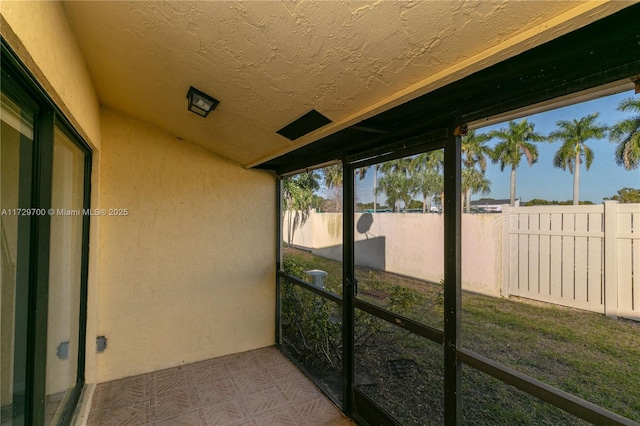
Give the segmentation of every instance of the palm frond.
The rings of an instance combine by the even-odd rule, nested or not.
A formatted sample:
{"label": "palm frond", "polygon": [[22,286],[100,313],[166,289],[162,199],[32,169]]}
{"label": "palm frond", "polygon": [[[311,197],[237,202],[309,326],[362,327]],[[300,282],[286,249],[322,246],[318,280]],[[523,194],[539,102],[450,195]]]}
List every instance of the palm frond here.
{"label": "palm frond", "polygon": [[[637,168],[640,163],[640,115],[636,115],[620,121],[613,126],[609,134],[609,141],[618,143],[615,153],[617,164],[622,166],[629,171]],[[640,99],[634,98],[626,98],[620,102],[617,109],[626,112],[640,112]]]}

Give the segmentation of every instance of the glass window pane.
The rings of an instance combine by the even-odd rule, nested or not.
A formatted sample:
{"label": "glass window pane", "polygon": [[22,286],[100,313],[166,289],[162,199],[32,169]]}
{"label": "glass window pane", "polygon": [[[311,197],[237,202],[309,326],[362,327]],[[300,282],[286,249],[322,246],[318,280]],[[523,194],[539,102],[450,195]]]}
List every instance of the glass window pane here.
{"label": "glass window pane", "polygon": [[79,331],[82,259],[82,245],[84,170],[84,154],[60,129],[56,128],[54,142],[52,196],[52,209],[56,212],[51,217],[49,289],[49,302],[47,332],[47,365],[45,414],[47,424],[57,424],[77,381]]}
{"label": "glass window pane", "polygon": [[1,271],[0,314],[1,353],[0,370],[0,419],[3,425],[12,422],[16,425],[24,423],[27,319],[29,268],[30,219],[28,215],[21,215],[19,209],[28,209],[31,205],[33,130],[34,113],[20,107],[3,93],[1,97],[0,192],[0,209],[2,213],[0,220],[0,249],[2,265]]}

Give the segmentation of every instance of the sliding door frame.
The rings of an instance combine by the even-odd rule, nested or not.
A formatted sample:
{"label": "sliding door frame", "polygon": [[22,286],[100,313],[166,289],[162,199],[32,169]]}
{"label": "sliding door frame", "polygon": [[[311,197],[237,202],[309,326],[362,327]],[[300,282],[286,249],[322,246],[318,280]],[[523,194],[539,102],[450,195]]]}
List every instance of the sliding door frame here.
{"label": "sliding door frame", "polygon": [[[90,209],[92,150],[6,42],[4,38],[0,38],[3,77],[2,91],[23,93],[38,109],[34,125],[34,140],[31,189],[32,193],[30,208],[48,212],[29,216],[29,267],[27,314],[26,377],[24,412],[24,424],[45,424],[47,336],[50,244],[51,221],[50,216],[52,187],[54,130],[58,126],[84,154],[83,209]],[[61,418],[61,424],[69,424],[71,420],[85,382],[84,374],[85,366],[88,263],[90,215],[83,215],[79,319],[77,321],[79,333],[76,383]]]}

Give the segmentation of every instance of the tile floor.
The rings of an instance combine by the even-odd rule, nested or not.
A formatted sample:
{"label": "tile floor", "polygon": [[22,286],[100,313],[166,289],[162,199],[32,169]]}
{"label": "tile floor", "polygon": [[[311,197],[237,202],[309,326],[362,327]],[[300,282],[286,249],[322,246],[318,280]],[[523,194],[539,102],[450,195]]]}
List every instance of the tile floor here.
{"label": "tile floor", "polygon": [[354,424],[339,411],[300,370],[275,347],[256,350],[100,384],[96,387],[88,420],[88,426],[117,425],[164,426],[197,425],[207,426],[220,425],[228,426],[241,425],[293,425],[297,426],[326,425],[346,426]]}

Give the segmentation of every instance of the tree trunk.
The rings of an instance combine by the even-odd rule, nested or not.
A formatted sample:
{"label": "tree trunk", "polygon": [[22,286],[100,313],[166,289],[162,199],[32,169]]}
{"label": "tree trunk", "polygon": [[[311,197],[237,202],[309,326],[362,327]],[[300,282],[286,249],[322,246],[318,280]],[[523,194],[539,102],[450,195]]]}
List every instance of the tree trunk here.
{"label": "tree trunk", "polygon": [[334,186],[334,203],[335,209],[334,207],[335,212],[340,213],[342,213],[342,185],[340,184],[339,186],[337,185]]}
{"label": "tree trunk", "polygon": [[515,166],[512,166],[510,178],[510,204],[513,208],[514,205],[515,207],[516,184],[516,171]]}
{"label": "tree trunk", "polygon": [[373,203],[374,203],[373,208],[373,212],[376,213],[377,211],[377,172],[378,166],[374,164],[374,169],[373,188],[373,198],[374,196]]}
{"label": "tree trunk", "polygon": [[291,231],[290,236],[290,244],[293,244],[294,239],[294,235],[299,223],[299,211],[297,210],[295,211],[295,215],[294,217]]}
{"label": "tree trunk", "polygon": [[579,205],[579,189],[580,167],[580,149],[578,148],[576,153],[575,162],[574,174],[573,191],[573,205]]}
{"label": "tree trunk", "polygon": [[466,191],[466,212],[468,213],[472,212],[470,210],[470,202],[471,190],[469,187]]}
{"label": "tree trunk", "polygon": [[[281,238],[283,243],[285,243],[284,239],[285,227],[285,214],[284,212],[281,216],[281,231],[282,235],[278,237]],[[287,238],[288,240],[288,236],[287,234]],[[287,240],[286,242],[288,242]]]}
{"label": "tree trunk", "polygon": [[424,214],[426,213],[427,201],[427,197],[425,196],[423,196],[423,206],[422,213]]}

